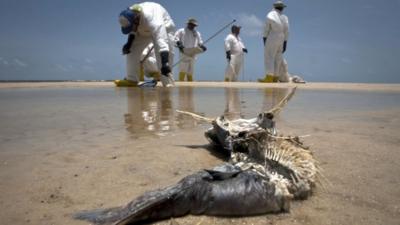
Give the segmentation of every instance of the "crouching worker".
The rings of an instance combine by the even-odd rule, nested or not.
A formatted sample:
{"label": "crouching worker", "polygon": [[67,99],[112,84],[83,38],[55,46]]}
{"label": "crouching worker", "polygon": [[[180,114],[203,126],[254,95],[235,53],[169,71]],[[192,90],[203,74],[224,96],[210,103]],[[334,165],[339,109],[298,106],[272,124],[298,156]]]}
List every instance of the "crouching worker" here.
{"label": "crouching worker", "polygon": [[173,41],[174,37],[175,27],[174,23],[167,11],[159,4],[151,2],[144,2],[142,3],[136,4],[121,12],[119,17],[119,21],[121,28],[123,34],[128,35],[128,39],[122,50],[123,54],[126,55],[126,78],[123,80],[116,80],[115,83],[118,86],[137,86],[139,81],[141,64],[141,56],[145,48],[151,43],[153,43],[156,57],[157,64],[162,76],[159,78],[164,86],[172,86],[174,82],[171,72],[171,66],[173,63],[173,49],[174,45]]}

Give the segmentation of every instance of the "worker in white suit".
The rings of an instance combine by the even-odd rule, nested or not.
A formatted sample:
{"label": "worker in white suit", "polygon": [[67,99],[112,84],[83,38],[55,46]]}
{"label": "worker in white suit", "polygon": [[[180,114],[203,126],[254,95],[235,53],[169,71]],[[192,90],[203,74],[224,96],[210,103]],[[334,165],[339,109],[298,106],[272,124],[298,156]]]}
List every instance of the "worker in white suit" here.
{"label": "worker in white suit", "polygon": [[231,32],[225,39],[225,46],[226,56],[228,63],[225,73],[224,80],[227,81],[237,81],[238,76],[242,67],[244,53],[248,52],[244,44],[239,36],[241,27],[234,24],[231,28]]}
{"label": "worker in white suit", "polygon": [[279,74],[280,71],[285,71],[280,68],[282,65],[286,65],[283,58],[283,54],[286,50],[287,43],[289,30],[289,24],[287,16],[282,13],[286,5],[281,1],[276,1],[273,5],[274,8],[267,14],[264,29],[263,40],[265,48],[264,49],[265,68],[266,72],[265,78],[259,80],[259,82],[278,82],[280,75],[287,76],[283,74]]}
{"label": "worker in white suit", "polygon": [[180,54],[179,79],[179,81],[184,81],[186,76],[188,81],[193,81],[194,67],[195,62],[196,58],[196,55],[202,52],[206,51],[206,48],[203,44],[203,40],[202,40],[200,32],[195,29],[198,25],[197,21],[193,18],[189,18],[187,22],[187,26],[178,30],[175,35],[176,46],[179,48]]}
{"label": "worker in white suit", "polygon": [[158,66],[161,73],[162,74],[161,79],[163,86],[172,86],[173,82],[171,71],[171,66],[173,63],[174,54],[173,53],[175,26],[173,21],[168,13],[160,4],[152,2],[142,2],[144,3],[135,4],[120,13],[119,20],[123,34],[128,35],[128,41],[123,47],[122,52],[126,55],[127,73],[125,80],[119,80],[115,81],[117,86],[135,86],[138,84],[140,71],[140,59],[144,49],[151,43],[153,42]]}

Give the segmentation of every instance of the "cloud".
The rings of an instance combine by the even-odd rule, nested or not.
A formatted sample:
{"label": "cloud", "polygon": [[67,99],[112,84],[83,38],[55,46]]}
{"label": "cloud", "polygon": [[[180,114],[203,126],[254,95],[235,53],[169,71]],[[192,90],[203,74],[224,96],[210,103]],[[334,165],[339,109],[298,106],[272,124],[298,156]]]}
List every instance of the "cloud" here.
{"label": "cloud", "polygon": [[68,72],[72,71],[73,67],[72,65],[65,65],[59,64],[55,64],[55,68],[59,71],[64,72]]}
{"label": "cloud", "polygon": [[19,69],[28,67],[28,64],[21,60],[17,58],[10,59],[6,59],[2,57],[0,57],[0,65],[3,66],[16,69]]}
{"label": "cloud", "polygon": [[9,64],[9,62],[5,59],[2,57],[0,57],[0,63],[6,66],[10,65]]}
{"label": "cloud", "polygon": [[248,36],[261,36],[262,34],[264,24],[263,20],[262,20],[256,16],[257,15],[251,14],[242,13],[237,16],[237,22],[241,27],[242,25],[242,34]]}
{"label": "cloud", "polygon": [[14,65],[16,65],[18,67],[27,67],[28,65],[24,62],[19,59],[15,58],[14,57],[13,63],[14,61]]}

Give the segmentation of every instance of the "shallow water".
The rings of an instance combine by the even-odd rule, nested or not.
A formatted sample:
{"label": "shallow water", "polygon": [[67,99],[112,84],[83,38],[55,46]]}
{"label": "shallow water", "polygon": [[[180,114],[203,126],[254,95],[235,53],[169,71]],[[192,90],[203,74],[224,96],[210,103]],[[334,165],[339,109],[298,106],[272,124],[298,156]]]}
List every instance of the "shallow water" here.
{"label": "shallow water", "polygon": [[[33,148],[37,144],[45,142],[60,144],[73,141],[80,142],[96,137],[103,137],[108,140],[117,136],[126,135],[134,139],[149,136],[165,136],[174,131],[199,127],[197,122],[188,116],[177,113],[177,109],[196,113],[210,117],[224,115],[230,119],[255,117],[259,112],[268,110],[289,92],[285,89],[256,89],[179,87],[172,89],[144,89],[134,88],[130,89],[98,88],[21,89],[0,90],[0,139],[0,145],[9,144],[24,144],[29,140]],[[400,94],[396,93],[347,92],[339,91],[310,91],[298,90],[293,98],[278,119],[299,120],[323,116],[328,118],[330,114],[357,111],[386,109],[400,106]]]}
{"label": "shallow water", "polygon": [[[222,115],[232,119],[241,117],[248,118],[256,116],[259,112],[268,110],[289,92],[284,89],[255,89],[178,87],[169,89],[110,88],[0,89],[0,221],[5,224],[56,224],[73,225],[86,223],[72,220],[70,214],[86,209],[110,207],[124,204],[144,192],[176,183],[180,179],[199,170],[221,164],[224,160],[207,150],[207,142],[202,133],[210,124],[196,122],[190,117],[176,113],[176,109],[194,112],[210,117]],[[346,212],[355,218],[350,224],[365,224],[365,218],[372,224],[399,224],[390,222],[398,219],[398,178],[385,174],[398,174],[400,170],[398,148],[399,143],[398,133],[400,125],[398,118],[400,110],[399,93],[370,92],[366,91],[298,91],[276,119],[278,127],[285,134],[305,135],[312,134],[306,141],[316,153],[321,162],[327,176],[333,184],[330,194],[318,192],[311,200],[302,202],[290,214],[230,219],[212,218],[204,219],[203,225],[220,224],[250,224],[263,225],[275,220],[280,224],[319,224],[321,220],[331,224],[345,224],[349,221]],[[184,217],[182,224],[199,224],[199,217]],[[375,218],[381,219],[381,223],[373,223]],[[161,225],[172,224],[168,220]],[[377,210],[385,206],[386,210]],[[354,199],[362,199],[357,203]]]}

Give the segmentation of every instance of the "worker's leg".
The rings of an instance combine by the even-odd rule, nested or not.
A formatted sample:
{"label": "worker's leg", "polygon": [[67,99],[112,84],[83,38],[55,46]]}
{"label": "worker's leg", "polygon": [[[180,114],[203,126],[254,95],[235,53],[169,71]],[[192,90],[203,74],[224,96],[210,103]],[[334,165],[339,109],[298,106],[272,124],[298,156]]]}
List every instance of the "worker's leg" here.
{"label": "worker's leg", "polygon": [[242,54],[238,54],[233,56],[233,60],[234,66],[233,65],[234,70],[233,77],[232,76],[232,81],[237,81],[240,74],[241,69],[243,60],[243,56]]}
{"label": "worker's leg", "polygon": [[228,82],[232,81],[232,78],[234,71],[233,65],[234,66],[232,63],[232,59],[230,62],[229,61],[225,71],[224,79],[227,83]]}
{"label": "worker's leg", "polygon": [[148,57],[143,63],[145,74],[145,75],[154,79],[159,80],[159,75],[160,73],[157,64],[156,59],[153,57]]}
{"label": "worker's leg", "polygon": [[143,65],[140,65],[140,76],[139,81],[144,81],[145,70],[144,69]]}
{"label": "worker's leg", "polygon": [[195,59],[191,58],[188,61],[187,79],[190,83],[191,82],[193,81],[193,77],[194,69]]}
{"label": "worker's leg", "polygon": [[288,67],[287,63],[285,59],[284,59],[280,62],[282,62],[278,70],[279,82],[290,82],[290,74],[288,72]]}
{"label": "worker's leg", "polygon": [[262,79],[258,79],[259,82],[264,82],[268,83],[273,82],[274,79],[276,55],[279,47],[278,44],[278,42],[274,40],[267,39],[264,50],[264,58],[265,72],[266,70],[265,77]]}
{"label": "worker's leg", "polygon": [[[179,77],[179,81],[183,81],[185,80],[185,76],[189,75],[190,71],[190,57],[187,56],[183,54],[180,54],[180,59],[179,72],[180,70]],[[189,79],[188,77],[187,79]]]}
{"label": "worker's leg", "polygon": [[283,59],[282,48],[278,48],[278,51],[276,52],[275,59],[274,71],[273,82],[277,82],[279,81],[280,69],[283,63]]}
{"label": "worker's leg", "polygon": [[140,68],[140,58],[142,53],[146,46],[150,43],[151,39],[139,36],[137,37],[136,37],[131,47],[131,51],[126,57],[126,66],[127,74],[126,76],[127,80],[135,82],[139,82]]}

